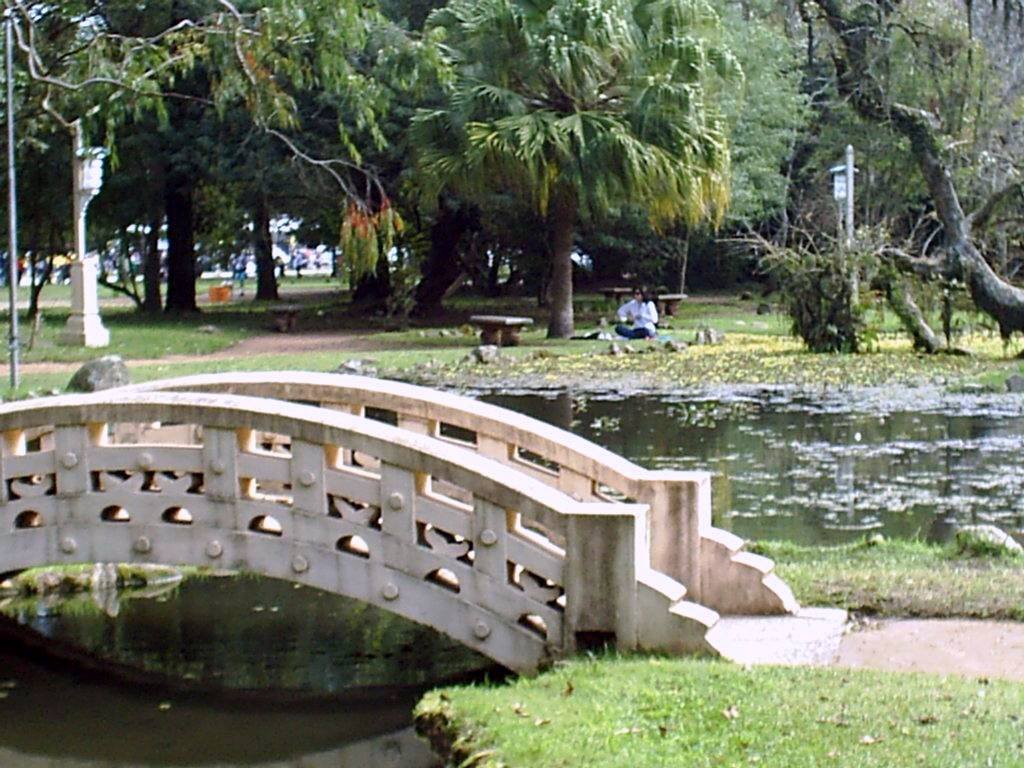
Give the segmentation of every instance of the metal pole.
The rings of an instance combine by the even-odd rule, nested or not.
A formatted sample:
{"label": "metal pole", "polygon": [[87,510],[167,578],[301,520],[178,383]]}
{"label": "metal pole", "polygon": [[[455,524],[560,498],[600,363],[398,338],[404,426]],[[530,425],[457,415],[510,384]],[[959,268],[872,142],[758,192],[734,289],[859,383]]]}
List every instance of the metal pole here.
{"label": "metal pole", "polygon": [[19,370],[19,345],[17,299],[18,277],[17,220],[17,206],[15,164],[14,85],[13,54],[13,20],[9,9],[5,17],[5,65],[7,128],[8,194],[8,225],[9,233],[8,256],[9,306],[9,329],[10,383],[12,389],[17,389],[20,383]]}
{"label": "metal pole", "polygon": [[854,200],[855,178],[854,150],[851,144],[846,147],[846,176],[847,192],[845,202],[845,218],[846,244],[848,249],[852,249],[854,240]]}
{"label": "metal pole", "polygon": [[851,277],[851,299],[854,305],[859,304],[859,271],[856,261],[852,254],[854,245],[854,205],[855,173],[854,150],[852,145],[847,145],[845,160],[846,170],[845,227],[845,248],[853,263],[853,269]]}

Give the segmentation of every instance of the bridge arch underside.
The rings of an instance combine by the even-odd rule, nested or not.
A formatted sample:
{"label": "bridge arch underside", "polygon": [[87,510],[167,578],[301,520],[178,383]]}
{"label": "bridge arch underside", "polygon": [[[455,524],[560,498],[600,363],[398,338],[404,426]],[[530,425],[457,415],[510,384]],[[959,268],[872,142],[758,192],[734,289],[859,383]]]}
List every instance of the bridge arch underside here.
{"label": "bridge arch underside", "polygon": [[[208,524],[173,522],[161,510],[140,511],[141,504],[115,504],[108,498],[79,504],[73,512],[63,514],[52,496],[0,512],[0,529],[11,532],[0,537],[0,574],[39,566],[100,562],[139,563],[224,568],[298,583],[369,604],[441,632],[507,668],[525,674],[546,666],[557,652],[544,635],[560,628],[543,624],[544,618],[556,625],[558,610],[516,605],[503,606],[505,616],[476,603],[482,589],[491,595],[499,591],[479,583],[480,576],[456,562],[441,570],[429,557],[423,558],[421,578],[368,558],[375,544],[365,531],[351,532],[341,525],[322,541],[338,541],[334,548],[280,534],[312,524],[309,518],[278,506],[270,511],[256,504],[241,513],[245,526],[240,530],[223,514],[206,515]],[[113,506],[131,518],[125,521],[110,513]],[[270,525],[268,532],[246,530],[253,525]],[[519,623],[510,621],[506,616],[523,610]],[[193,498],[167,508],[185,509],[184,502],[196,506]],[[136,522],[154,515],[158,520]]]}

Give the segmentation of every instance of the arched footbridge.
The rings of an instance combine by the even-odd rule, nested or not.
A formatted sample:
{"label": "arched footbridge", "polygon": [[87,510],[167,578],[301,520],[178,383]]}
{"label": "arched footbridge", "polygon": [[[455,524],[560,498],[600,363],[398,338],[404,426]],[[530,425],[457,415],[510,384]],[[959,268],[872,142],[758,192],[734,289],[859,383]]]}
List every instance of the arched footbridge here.
{"label": "arched footbridge", "polygon": [[620,649],[716,653],[706,634],[721,613],[785,613],[797,609],[789,589],[771,573],[771,561],[742,551],[742,541],[710,525],[710,477],[702,472],[650,472],[556,427],[475,400],[404,384],[362,377],[287,372],[198,376],[88,395],[57,397],[0,405],[0,573],[46,564],[89,562],[153,562],[237,569],[305,584],[370,603],[441,631],[515,671],[529,672],[593,639],[613,640]]}

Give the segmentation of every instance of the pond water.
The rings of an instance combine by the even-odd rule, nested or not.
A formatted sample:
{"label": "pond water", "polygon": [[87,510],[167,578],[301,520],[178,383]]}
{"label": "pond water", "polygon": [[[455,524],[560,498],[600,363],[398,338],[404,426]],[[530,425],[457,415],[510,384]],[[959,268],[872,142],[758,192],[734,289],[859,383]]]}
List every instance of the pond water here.
{"label": "pond water", "polygon": [[[50,644],[41,661],[24,645],[0,645],[0,766],[16,768],[86,768],[180,766],[327,768],[426,768],[437,761],[410,730],[411,709],[423,689],[447,680],[473,678],[496,673],[487,661],[438,634],[356,602],[274,580],[236,577],[187,580],[182,586],[145,596],[84,595],[68,600],[8,601],[1,610]],[[483,398],[565,427],[650,468],[708,469],[713,472],[714,522],[746,538],[774,538],[806,543],[847,541],[876,530],[895,537],[945,539],[954,522],[993,522],[1017,533],[1024,527],[1024,399],[1011,396],[951,395],[929,391],[801,394],[782,390],[732,390],[697,395],[629,396],[549,394],[487,395]]]}
{"label": "pond water", "polygon": [[488,401],[524,412],[574,432],[650,468],[705,469],[714,473],[712,497],[715,524],[750,539],[778,539],[804,543],[840,543],[877,531],[892,537],[943,540],[951,535],[954,522],[994,523],[1011,532],[1024,532],[1024,399],[1016,395],[960,395],[927,390],[828,392],[812,396],[788,390],[733,390],[693,395],[576,395],[557,393],[484,396]]}
{"label": "pond water", "polygon": [[[99,766],[291,766],[304,768],[423,767],[436,765],[436,759],[411,730],[411,710],[423,689],[450,679],[478,679],[494,669],[489,661],[439,634],[361,603],[270,579],[239,577],[186,580],[180,587],[148,599],[119,599],[112,610],[109,595],[95,603],[89,594],[70,599],[8,602],[3,612],[52,641],[43,664],[25,649],[0,648],[0,767],[95,768]],[[102,664],[90,656],[84,665],[72,647],[104,657]],[[151,672],[139,686],[129,669]],[[55,648],[69,654],[60,664],[50,655]]]}

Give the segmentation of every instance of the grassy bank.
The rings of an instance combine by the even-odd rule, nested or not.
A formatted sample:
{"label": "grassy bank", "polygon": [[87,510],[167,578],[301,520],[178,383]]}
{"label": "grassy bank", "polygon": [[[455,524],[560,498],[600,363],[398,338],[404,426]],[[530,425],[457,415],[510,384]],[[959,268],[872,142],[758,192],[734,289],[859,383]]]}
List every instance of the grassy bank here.
{"label": "grassy bank", "polygon": [[932,768],[1019,765],[1024,727],[1021,720],[1022,687],[1014,684],[917,675],[890,675],[873,672],[760,667],[746,668],[726,663],[688,659],[601,659],[572,661],[534,679],[519,679],[507,685],[451,688],[430,693],[417,708],[417,727],[453,765],[534,767],[641,768],[669,766],[766,766],[796,768],[837,765],[851,768],[926,765]]}
{"label": "grassy bank", "polygon": [[889,541],[874,544],[869,542],[835,547],[807,547],[784,543],[758,543],[750,548],[773,559],[778,573],[791,587],[801,604],[836,606],[867,614],[890,616],[990,618],[1024,621],[1024,556],[967,555],[959,553],[953,545],[941,546],[917,542]]}

